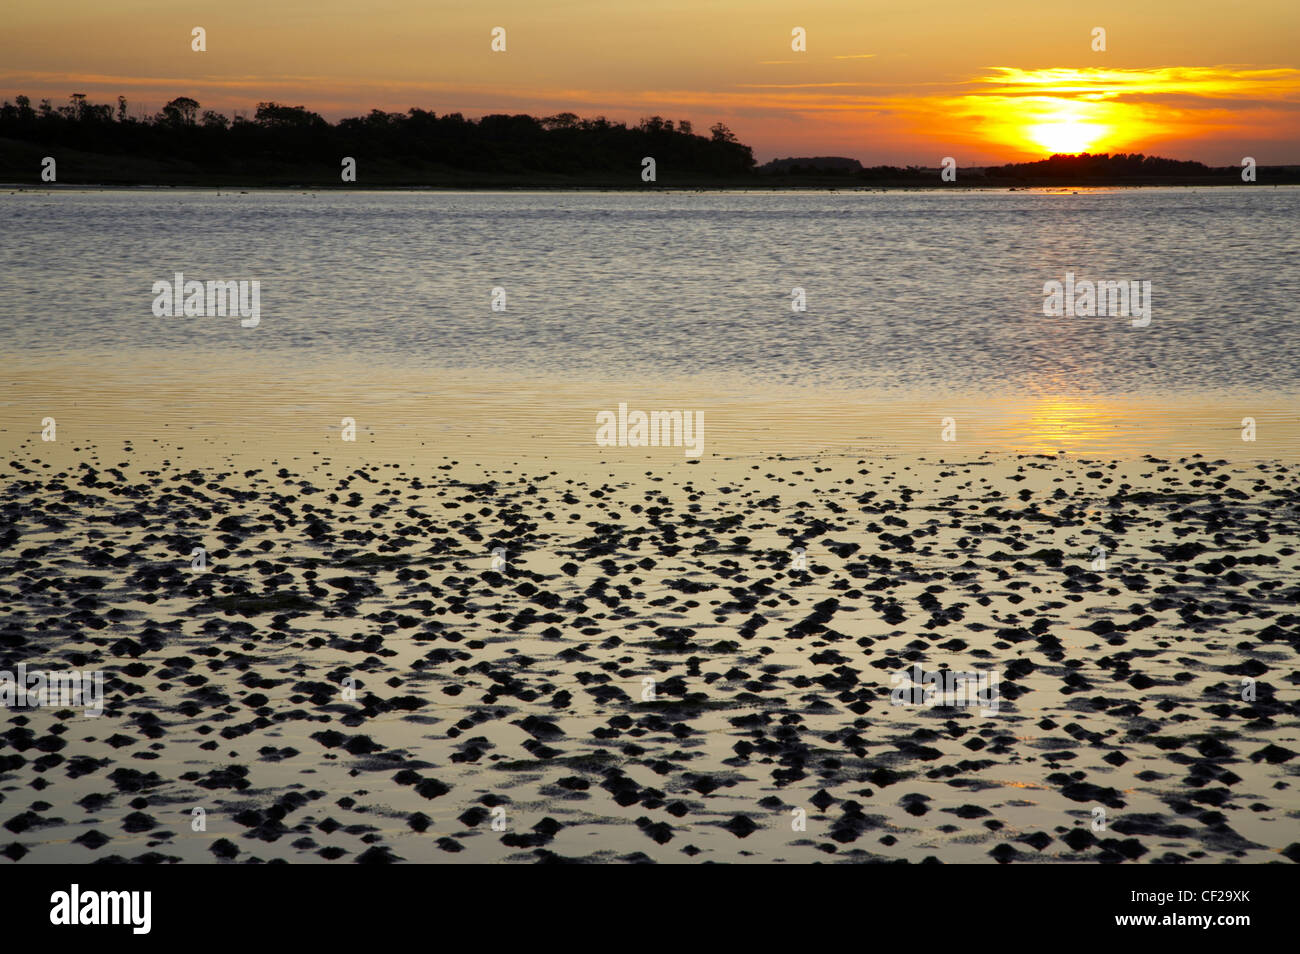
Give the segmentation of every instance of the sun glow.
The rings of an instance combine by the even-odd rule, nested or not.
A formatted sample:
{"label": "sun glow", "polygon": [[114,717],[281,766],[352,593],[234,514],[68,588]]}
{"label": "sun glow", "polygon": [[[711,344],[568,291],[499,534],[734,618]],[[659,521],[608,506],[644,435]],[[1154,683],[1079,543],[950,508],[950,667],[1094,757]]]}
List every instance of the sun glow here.
{"label": "sun glow", "polygon": [[1072,98],[1055,89],[1038,94],[1009,97],[999,103],[989,116],[989,123],[995,138],[1028,152],[1040,152],[1044,154],[1093,152],[1106,151],[1143,138],[1144,126],[1139,110],[1102,96]]}
{"label": "sun glow", "polygon": [[1037,146],[1049,153],[1066,153],[1073,154],[1091,151],[1098,144],[1107,140],[1113,131],[1111,127],[1103,123],[1091,121],[1080,114],[1080,109],[1062,107],[1043,121],[1026,124],[1020,129],[1024,140]]}
{"label": "sun glow", "polygon": [[[1023,153],[1046,155],[1148,150],[1150,144],[1177,134],[1185,135],[1224,123],[1223,103],[1247,96],[1258,102],[1292,101],[1300,84],[1300,70],[1235,70],[1227,68],[1165,68],[1149,70],[1086,69],[1065,68],[1025,69],[998,67],[973,81],[975,90],[943,102],[946,137],[955,125],[986,143],[995,143]],[[1198,106],[1197,110],[1169,105],[1168,98],[1174,95]]]}

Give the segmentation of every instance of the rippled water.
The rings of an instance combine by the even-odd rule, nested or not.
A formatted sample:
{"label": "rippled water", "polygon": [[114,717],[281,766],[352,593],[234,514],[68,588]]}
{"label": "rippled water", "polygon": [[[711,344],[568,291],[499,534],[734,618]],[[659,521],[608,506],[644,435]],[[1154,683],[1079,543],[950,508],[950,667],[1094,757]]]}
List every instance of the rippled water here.
{"label": "rippled water", "polygon": [[[1238,188],[1065,192],[717,193],[222,193],[189,191],[19,192],[0,197],[0,337],[5,351],[31,357],[94,355],[94,367],[162,360],[179,370],[234,366],[255,359],[297,374],[324,360],[366,368],[485,369],[520,377],[554,374],[627,379],[746,377],[759,387],[796,386],[918,392],[1091,397],[1294,391],[1300,344],[1295,308],[1300,296],[1300,188]],[[230,318],[155,318],[150,286],[180,271],[196,279],[258,279],[262,289],[262,323],[253,330]],[[1135,328],[1124,318],[1044,318],[1042,284],[1069,271],[1084,279],[1151,281],[1154,313],[1149,327]],[[491,311],[491,290],[505,288],[506,311]],[[790,309],[795,286],[806,291],[807,312]]]}

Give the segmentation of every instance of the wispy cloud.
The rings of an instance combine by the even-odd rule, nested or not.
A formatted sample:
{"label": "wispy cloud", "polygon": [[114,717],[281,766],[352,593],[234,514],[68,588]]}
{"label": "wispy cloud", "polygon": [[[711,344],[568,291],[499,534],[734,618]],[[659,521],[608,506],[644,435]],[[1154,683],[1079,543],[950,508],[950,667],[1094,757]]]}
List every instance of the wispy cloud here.
{"label": "wispy cloud", "polygon": [[853,82],[822,82],[820,83],[778,84],[736,84],[735,88],[744,89],[815,89],[838,88],[863,88],[875,85],[884,85]]}
{"label": "wispy cloud", "polygon": [[1215,66],[1211,67],[1167,67],[1147,69],[1056,68],[1032,69],[993,66],[991,75],[977,78],[970,82],[991,87],[990,93],[1004,95],[1038,95],[1047,94],[1098,99],[1175,93],[1220,99],[1239,99],[1246,97],[1273,99],[1295,99],[1300,92],[1300,69],[1290,68],[1253,69],[1239,66]]}

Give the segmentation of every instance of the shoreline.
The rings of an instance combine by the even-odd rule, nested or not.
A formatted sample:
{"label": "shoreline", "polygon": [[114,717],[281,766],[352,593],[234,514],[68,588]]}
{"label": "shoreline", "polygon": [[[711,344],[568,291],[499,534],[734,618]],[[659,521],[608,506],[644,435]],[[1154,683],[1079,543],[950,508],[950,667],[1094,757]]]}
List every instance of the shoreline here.
{"label": "shoreline", "polygon": [[[538,375],[509,370],[386,366],[381,380],[375,379],[376,362],[322,361],[294,370],[285,367],[285,355],[243,355],[237,369],[205,369],[203,353],[136,354],[128,366],[93,358],[51,360],[31,354],[4,375],[5,397],[0,403],[0,450],[34,442],[37,448],[59,453],[68,440],[175,441],[180,433],[211,447],[269,444],[304,455],[338,450],[340,421],[346,416],[357,421],[355,452],[419,461],[447,452],[492,461],[547,459],[572,463],[664,459],[670,448],[597,446],[598,414],[624,403],[631,409],[699,411],[706,423],[703,463],[742,460],[775,452],[791,457],[908,456],[968,458],[984,453],[1063,453],[1072,458],[1137,459],[1147,455],[1235,460],[1300,460],[1300,395],[1207,393],[1119,396],[1059,393],[943,394],[759,383],[743,376],[669,379],[633,386],[621,379]],[[41,445],[40,420],[53,416],[61,430],[57,444]],[[1256,421],[1254,440],[1242,441],[1242,418]],[[943,438],[946,418],[953,419],[952,439]],[[693,460],[673,448],[680,463]]]}
{"label": "shoreline", "polygon": [[1214,181],[1039,183],[1024,184],[950,183],[940,185],[920,184],[899,184],[879,185],[823,183],[723,184],[641,185],[513,184],[476,183],[463,185],[441,184],[372,184],[325,182],[318,183],[266,184],[235,182],[215,185],[202,182],[162,183],[68,183],[0,182],[0,189],[28,192],[183,191],[313,192],[364,193],[406,192],[454,193],[713,193],[831,192],[854,193],[972,191],[993,192],[1045,192],[1091,190],[1201,188],[1298,188],[1298,181],[1241,183]]}

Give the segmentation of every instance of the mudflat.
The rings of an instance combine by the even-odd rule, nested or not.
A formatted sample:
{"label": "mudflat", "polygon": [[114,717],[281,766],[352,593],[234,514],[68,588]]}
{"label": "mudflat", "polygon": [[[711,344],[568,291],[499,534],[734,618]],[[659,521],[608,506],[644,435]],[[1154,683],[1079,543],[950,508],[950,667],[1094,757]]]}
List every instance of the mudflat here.
{"label": "mudflat", "polygon": [[[37,861],[830,861],[1053,862],[1297,860],[1296,814],[1297,465],[1187,457],[1096,461],[1073,456],[990,453],[947,462],[886,455],[736,456],[708,467],[667,451],[654,461],[470,463],[435,455],[415,463],[319,452],[263,460],[211,450],[201,459],[162,441],[143,446],[15,444],[4,456],[0,666],[104,671],[104,714],[40,706],[10,713],[0,740],[0,785],[9,859]],[[996,674],[998,709],[894,704],[894,675],[918,668]]]}

